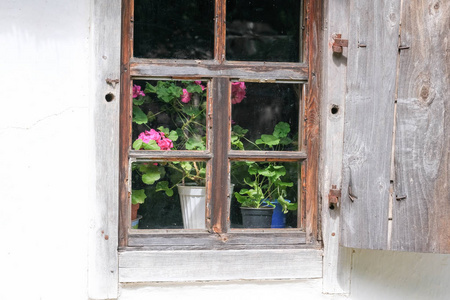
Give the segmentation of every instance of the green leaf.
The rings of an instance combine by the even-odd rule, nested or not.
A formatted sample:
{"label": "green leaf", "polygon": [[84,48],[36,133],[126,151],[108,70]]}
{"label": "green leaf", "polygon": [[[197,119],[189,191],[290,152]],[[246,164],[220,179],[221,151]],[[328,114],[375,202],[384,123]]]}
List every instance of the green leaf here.
{"label": "green leaf", "polygon": [[156,191],[163,191],[167,194],[166,195],[170,197],[173,196],[173,191],[169,186],[169,182],[167,181],[160,181],[162,182],[158,182],[156,186]]}
{"label": "green leaf", "polygon": [[154,182],[160,179],[161,175],[157,166],[151,165],[147,165],[146,170],[146,171],[142,176],[142,180],[145,184],[149,185],[154,184]]}
{"label": "green leaf", "polygon": [[290,131],[290,127],[288,123],[284,122],[280,122],[275,126],[274,130],[273,135],[278,138],[286,137],[287,135]]}
{"label": "green leaf", "polygon": [[144,90],[144,93],[155,93],[157,92],[157,88],[149,83],[147,81],[146,86]]}
{"label": "green leaf", "polygon": [[232,132],[239,136],[244,136],[248,131],[248,129],[244,129],[240,126],[238,125],[236,125],[232,127]]}
{"label": "green leaf", "polygon": [[194,84],[192,85],[190,85],[186,87],[187,92],[190,93],[202,93],[202,89],[200,85]]}
{"label": "green leaf", "polygon": [[173,141],[171,142],[173,142],[177,141],[179,136],[178,137],[178,133],[174,130],[172,132],[171,130],[168,136],[169,139]]}
{"label": "green leaf", "polygon": [[204,150],[206,149],[205,144],[201,138],[202,137],[196,136],[189,138],[186,143],[185,146],[187,150]]}
{"label": "green leaf", "polygon": [[181,166],[183,169],[184,170],[188,173],[193,169],[193,167],[191,163],[189,162],[181,162],[181,164],[180,162]]}
{"label": "green leaf", "polygon": [[157,144],[156,141],[152,140],[151,140],[147,143],[143,143],[142,145],[144,150],[160,150],[160,148]]}
{"label": "green leaf", "polygon": [[141,147],[143,143],[144,142],[140,139],[138,139],[134,141],[132,146],[134,150],[138,150],[142,148]]}
{"label": "green leaf", "polygon": [[132,190],[131,198],[132,202],[132,204],[141,204],[145,202],[146,198],[145,190],[143,189],[139,190]]}
{"label": "green leaf", "polygon": [[261,139],[263,143],[269,146],[274,146],[279,144],[280,140],[280,139],[272,135],[267,135],[263,134],[262,136],[261,134]]}
{"label": "green leaf", "polygon": [[141,96],[137,98],[134,98],[133,100],[133,104],[136,105],[141,105],[145,102],[145,98]]}
{"label": "green leaf", "polygon": [[169,128],[166,128],[162,126],[158,127],[157,129],[165,134],[165,136],[168,136],[169,134]]}
{"label": "green leaf", "polygon": [[280,139],[280,145],[288,145],[292,143],[292,139],[288,138],[289,137],[284,137]]}
{"label": "green leaf", "polygon": [[133,105],[133,122],[134,122],[138,124],[144,124],[148,122],[148,119],[146,114],[137,106]]}
{"label": "green leaf", "polygon": [[196,116],[201,113],[200,112],[199,108],[191,105],[185,105],[184,107],[183,105],[182,111],[186,114],[190,116]]}

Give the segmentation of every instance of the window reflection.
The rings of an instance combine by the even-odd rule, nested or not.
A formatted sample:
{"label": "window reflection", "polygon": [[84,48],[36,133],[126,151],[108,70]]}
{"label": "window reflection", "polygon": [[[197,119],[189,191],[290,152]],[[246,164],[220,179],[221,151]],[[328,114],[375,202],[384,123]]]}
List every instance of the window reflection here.
{"label": "window reflection", "polygon": [[227,0],[227,7],[226,60],[251,61],[294,62],[300,62],[300,43],[301,1],[297,0],[262,0],[258,1],[242,0]]}

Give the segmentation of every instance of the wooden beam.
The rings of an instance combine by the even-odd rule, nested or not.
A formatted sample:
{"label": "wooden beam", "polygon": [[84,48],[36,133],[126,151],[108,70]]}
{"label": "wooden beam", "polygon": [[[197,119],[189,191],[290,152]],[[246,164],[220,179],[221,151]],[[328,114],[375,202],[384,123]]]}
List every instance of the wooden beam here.
{"label": "wooden beam", "polygon": [[306,64],[302,63],[276,63],[254,62],[227,62],[219,63],[215,61],[164,60],[138,59],[134,58],[130,63],[131,75],[135,78],[150,77],[174,77],[178,76],[199,78],[224,77],[230,77],[236,79],[258,79],[262,81],[278,80],[289,81],[300,81],[304,82],[308,80],[308,68]]}
{"label": "wooden beam", "polygon": [[131,54],[132,43],[131,39],[132,21],[132,6],[129,2],[133,0],[123,0],[122,7],[122,14],[121,69],[120,102],[120,149],[119,158],[120,162],[119,179],[119,197],[120,201],[119,218],[119,246],[126,246],[128,230],[131,226],[131,200],[128,191],[128,159],[128,153],[131,143],[131,122],[132,118],[131,101],[131,84],[129,62]]}
{"label": "wooden beam", "polygon": [[90,143],[92,148],[88,150],[93,153],[94,168],[95,174],[89,174],[92,183],[92,190],[88,207],[89,217],[88,268],[88,299],[116,299],[118,295],[118,257],[117,253],[118,239],[118,213],[119,201],[117,185],[119,178],[119,131],[120,87],[117,83],[120,77],[120,34],[121,0],[115,0],[111,1],[95,1],[92,5],[92,19],[91,23],[92,41],[92,58],[90,63],[92,67],[90,80],[93,90],[93,96],[90,100],[92,129],[94,138]]}
{"label": "wooden beam", "polygon": [[308,85],[305,109],[306,122],[305,127],[305,135],[307,142],[306,148],[308,157],[306,163],[306,227],[307,241],[312,243],[317,240],[318,226],[318,209],[319,205],[318,192],[318,165],[320,145],[320,137],[319,132],[320,116],[319,112],[320,96],[319,92],[320,86],[321,58],[321,48],[320,46],[322,22],[322,1],[310,0],[306,1],[307,28],[306,39],[308,55],[307,61],[309,66],[308,79]]}
{"label": "wooden beam", "polygon": [[229,100],[230,96],[230,83],[228,78],[214,78],[212,81],[213,90],[212,109],[212,125],[208,125],[212,127],[212,151],[214,155],[211,162],[212,170],[214,170],[213,174],[208,174],[208,181],[207,189],[208,193],[211,197],[211,218],[212,232],[220,234],[227,231],[230,225],[229,217],[230,203],[231,196],[229,192],[229,170],[228,153],[230,145],[231,104]]}
{"label": "wooden beam", "polygon": [[308,249],[283,249],[281,250],[213,250],[173,251],[128,251],[120,253],[120,282],[171,282],[229,280],[278,279],[320,278],[322,273],[322,250]]}
{"label": "wooden beam", "polygon": [[284,152],[278,151],[249,151],[231,150],[228,155],[231,160],[242,161],[246,160],[259,161],[298,161],[305,160],[307,157],[306,153],[298,151],[282,151]]}

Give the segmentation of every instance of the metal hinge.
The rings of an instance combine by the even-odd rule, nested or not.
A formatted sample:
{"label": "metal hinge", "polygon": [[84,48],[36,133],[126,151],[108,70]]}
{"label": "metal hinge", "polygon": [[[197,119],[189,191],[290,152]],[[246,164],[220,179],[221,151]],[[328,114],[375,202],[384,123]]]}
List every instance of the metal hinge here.
{"label": "metal hinge", "polygon": [[336,185],[332,185],[332,189],[329,190],[329,196],[328,194],[329,203],[329,207],[330,209],[334,209],[339,203],[339,200],[341,196],[341,189],[337,189]]}
{"label": "metal hinge", "polygon": [[333,36],[333,40],[332,51],[335,53],[342,53],[343,51],[343,47],[348,47],[348,40],[344,39],[341,38],[342,35],[340,34],[334,34]]}

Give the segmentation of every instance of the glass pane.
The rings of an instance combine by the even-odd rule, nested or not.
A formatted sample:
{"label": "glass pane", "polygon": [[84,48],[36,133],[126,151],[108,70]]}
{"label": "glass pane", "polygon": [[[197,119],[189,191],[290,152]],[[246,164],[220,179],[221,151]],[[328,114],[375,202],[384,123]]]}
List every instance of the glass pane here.
{"label": "glass pane", "polygon": [[261,0],[257,1],[245,0],[227,0],[226,60],[251,61],[294,62],[299,62],[301,58],[300,45],[301,0]]}
{"label": "glass pane", "polygon": [[206,208],[205,199],[205,162],[140,162],[132,164],[132,212],[137,209],[137,213],[131,216],[133,228],[146,229],[205,229],[205,222],[206,218],[205,213]]}
{"label": "glass pane", "polygon": [[134,81],[132,95],[133,101],[132,148],[135,150],[206,150],[206,114],[207,82],[197,81],[172,81],[154,80],[152,81]]}
{"label": "glass pane", "polygon": [[231,148],[235,150],[290,151],[298,150],[299,119],[301,84],[264,83],[254,83],[232,82],[232,125]]}
{"label": "glass pane", "polygon": [[231,164],[231,183],[234,184],[234,191],[231,202],[230,214],[231,228],[297,228],[298,194],[298,174],[300,174],[300,164],[295,162],[244,162],[238,161]]}
{"label": "glass pane", "polygon": [[151,58],[204,59],[212,59],[214,46],[214,0],[195,0],[187,1],[165,0],[135,0],[134,9],[134,57]]}

